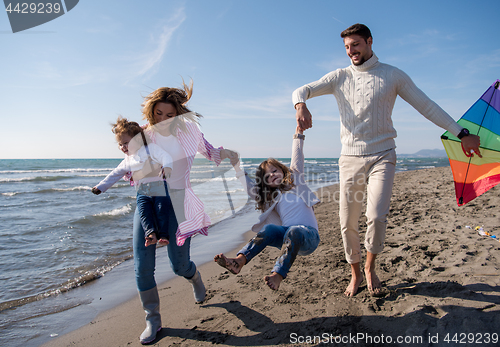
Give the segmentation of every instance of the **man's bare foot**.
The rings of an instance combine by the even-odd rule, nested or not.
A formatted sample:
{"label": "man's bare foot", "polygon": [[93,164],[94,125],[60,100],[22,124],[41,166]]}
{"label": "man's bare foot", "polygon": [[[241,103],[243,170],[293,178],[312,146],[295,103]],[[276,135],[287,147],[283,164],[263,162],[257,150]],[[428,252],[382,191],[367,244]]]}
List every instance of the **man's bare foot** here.
{"label": "man's bare foot", "polygon": [[361,276],[358,277],[354,275],[351,278],[350,284],[349,284],[344,293],[344,295],[351,297],[353,297],[358,291],[358,289],[363,280],[363,277]]}
{"label": "man's bare foot", "polygon": [[238,274],[243,266],[245,265],[246,261],[246,259],[243,254],[239,254],[236,258],[226,258],[222,252],[221,254],[219,254],[214,257],[214,261],[220,266],[225,268],[234,274]]}
{"label": "man's bare foot", "polygon": [[264,279],[266,283],[270,288],[277,291],[283,278],[281,275],[275,272],[271,272],[273,273],[269,276],[265,276]]}
{"label": "man's bare foot", "polygon": [[371,296],[376,297],[384,296],[386,294],[382,287],[381,281],[379,279],[374,270],[370,271],[365,269],[365,273],[367,284],[367,288]]}

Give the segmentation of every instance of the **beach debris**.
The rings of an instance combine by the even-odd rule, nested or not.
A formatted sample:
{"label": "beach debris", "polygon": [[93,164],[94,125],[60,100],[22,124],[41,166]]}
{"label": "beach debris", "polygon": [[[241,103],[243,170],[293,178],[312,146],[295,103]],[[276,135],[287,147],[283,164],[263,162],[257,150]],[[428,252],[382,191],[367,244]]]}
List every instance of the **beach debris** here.
{"label": "beach debris", "polygon": [[474,228],[473,228],[470,226],[466,226],[466,228],[477,231],[479,235],[484,236],[490,237],[491,238],[499,242],[500,242],[500,240],[497,236],[493,235],[488,232],[484,230],[483,226],[477,226]]}
{"label": "beach debris", "polygon": [[478,135],[481,140],[480,146],[482,158],[473,152],[467,153],[462,146],[461,139],[447,131],[441,137],[443,144],[448,155],[455,185],[456,198],[458,206],[462,206],[492,188],[500,182],[500,124],[499,120],[500,116],[500,80],[496,80],[487,90],[457,122],[471,134]]}

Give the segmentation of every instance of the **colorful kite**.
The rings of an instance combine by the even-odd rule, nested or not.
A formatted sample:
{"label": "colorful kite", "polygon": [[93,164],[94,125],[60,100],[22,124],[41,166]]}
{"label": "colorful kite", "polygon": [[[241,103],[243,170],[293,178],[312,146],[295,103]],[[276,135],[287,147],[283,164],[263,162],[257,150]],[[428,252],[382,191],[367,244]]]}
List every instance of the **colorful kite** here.
{"label": "colorful kite", "polygon": [[471,134],[479,135],[481,144],[480,149],[483,159],[475,155],[467,157],[461,145],[461,141],[455,136],[448,132],[444,133],[441,138],[449,159],[454,179],[457,202],[459,206],[463,205],[492,188],[500,182],[500,93],[499,89],[500,83],[498,79],[482,96],[458,121],[461,126],[468,129]]}

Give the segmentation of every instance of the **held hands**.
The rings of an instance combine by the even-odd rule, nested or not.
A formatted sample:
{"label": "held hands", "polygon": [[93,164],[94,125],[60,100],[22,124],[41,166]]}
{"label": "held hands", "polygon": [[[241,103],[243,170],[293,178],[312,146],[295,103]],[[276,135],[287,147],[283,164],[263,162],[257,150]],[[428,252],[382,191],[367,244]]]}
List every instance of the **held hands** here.
{"label": "held hands", "polygon": [[298,125],[297,124],[295,134],[303,134],[303,129]]}
{"label": "held hands", "polygon": [[479,149],[480,141],[480,137],[476,135],[470,134],[468,136],[464,136],[461,140],[462,146],[467,156],[472,156],[476,154],[481,158],[483,157],[482,156]]}
{"label": "held hands", "polygon": [[228,158],[233,166],[237,165],[239,162],[239,154],[236,152],[231,150],[225,149],[224,148],[221,152],[220,157],[221,155],[221,160]]}
{"label": "held hands", "polygon": [[161,178],[167,179],[168,178],[171,176],[172,169],[169,167],[165,167],[159,172],[158,176]]}
{"label": "held hands", "polygon": [[298,126],[303,130],[308,130],[306,129],[312,128],[312,116],[307,107],[305,103],[298,103],[295,105],[296,113],[296,118]]}

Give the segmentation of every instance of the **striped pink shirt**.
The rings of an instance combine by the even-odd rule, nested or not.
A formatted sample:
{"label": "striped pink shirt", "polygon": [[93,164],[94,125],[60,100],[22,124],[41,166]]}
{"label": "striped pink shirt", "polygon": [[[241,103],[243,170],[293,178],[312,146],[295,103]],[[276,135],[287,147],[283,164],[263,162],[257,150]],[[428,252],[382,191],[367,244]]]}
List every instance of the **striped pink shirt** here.
{"label": "striped pink shirt", "polygon": [[[190,177],[190,172],[196,153],[200,153],[209,160],[214,161],[218,166],[221,161],[220,153],[223,147],[215,148],[205,139],[203,134],[196,123],[185,121],[187,131],[182,131],[179,127],[177,130],[177,138],[186,155],[188,166],[184,176],[185,182],[185,188],[184,211],[186,220],[179,224],[176,234],[176,239],[177,245],[182,246],[186,239],[198,233],[208,236],[208,228],[211,223],[210,217],[205,213],[203,203],[195,194],[191,186]],[[155,132],[150,129],[146,131],[154,144],[156,140]]]}

